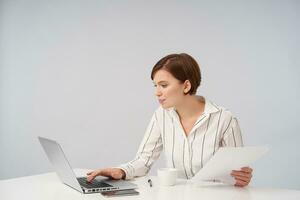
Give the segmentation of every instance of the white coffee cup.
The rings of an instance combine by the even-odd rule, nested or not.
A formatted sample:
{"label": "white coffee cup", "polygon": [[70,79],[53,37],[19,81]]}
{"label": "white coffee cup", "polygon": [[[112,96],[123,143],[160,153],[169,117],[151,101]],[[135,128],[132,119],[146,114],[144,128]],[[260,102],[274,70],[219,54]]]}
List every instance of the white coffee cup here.
{"label": "white coffee cup", "polygon": [[177,169],[173,168],[162,168],[158,169],[157,173],[160,185],[165,186],[170,186],[175,185],[177,177]]}

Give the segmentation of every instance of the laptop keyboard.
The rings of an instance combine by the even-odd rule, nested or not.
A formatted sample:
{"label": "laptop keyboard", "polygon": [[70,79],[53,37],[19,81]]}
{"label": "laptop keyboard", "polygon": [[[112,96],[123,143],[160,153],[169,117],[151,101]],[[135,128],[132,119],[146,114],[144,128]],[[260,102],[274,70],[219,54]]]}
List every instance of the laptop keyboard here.
{"label": "laptop keyboard", "polygon": [[113,187],[113,186],[103,182],[104,181],[100,181],[94,180],[92,182],[88,182],[86,178],[87,177],[79,177],[81,178],[77,178],[77,179],[81,186],[85,187],[86,188],[100,188]]}

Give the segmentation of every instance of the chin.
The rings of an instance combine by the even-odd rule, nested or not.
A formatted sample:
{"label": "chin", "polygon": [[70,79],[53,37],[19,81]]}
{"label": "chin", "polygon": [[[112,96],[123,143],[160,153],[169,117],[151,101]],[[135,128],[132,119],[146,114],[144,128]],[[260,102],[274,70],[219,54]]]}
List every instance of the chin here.
{"label": "chin", "polygon": [[167,105],[162,104],[162,106],[161,104],[162,108],[167,109],[171,108],[173,106]]}

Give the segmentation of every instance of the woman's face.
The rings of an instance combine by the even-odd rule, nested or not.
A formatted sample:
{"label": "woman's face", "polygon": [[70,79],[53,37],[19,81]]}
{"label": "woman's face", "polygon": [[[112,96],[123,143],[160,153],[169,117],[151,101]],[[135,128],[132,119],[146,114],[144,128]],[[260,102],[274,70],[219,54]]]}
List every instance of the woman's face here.
{"label": "woman's face", "polygon": [[161,69],[156,72],[154,76],[153,81],[155,88],[155,94],[163,108],[167,108],[174,107],[180,103],[184,97],[184,84],[182,83],[166,70]]}

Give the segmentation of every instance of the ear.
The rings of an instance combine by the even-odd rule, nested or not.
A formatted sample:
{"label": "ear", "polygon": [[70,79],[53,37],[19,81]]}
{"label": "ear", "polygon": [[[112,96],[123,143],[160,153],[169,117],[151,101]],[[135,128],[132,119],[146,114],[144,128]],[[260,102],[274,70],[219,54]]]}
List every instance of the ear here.
{"label": "ear", "polygon": [[185,80],[184,84],[183,82],[184,88],[184,92],[183,90],[184,94],[188,94],[188,93],[191,89],[191,84],[189,80]]}

